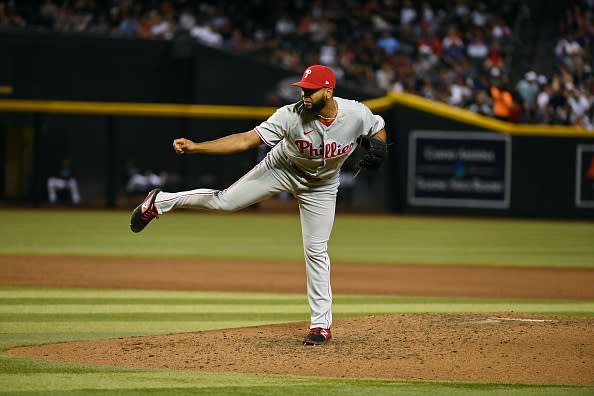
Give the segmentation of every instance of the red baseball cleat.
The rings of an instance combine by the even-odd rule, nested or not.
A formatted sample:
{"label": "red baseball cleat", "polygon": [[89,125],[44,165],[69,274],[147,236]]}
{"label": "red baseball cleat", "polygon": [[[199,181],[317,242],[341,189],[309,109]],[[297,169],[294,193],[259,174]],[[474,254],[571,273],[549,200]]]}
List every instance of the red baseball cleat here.
{"label": "red baseball cleat", "polygon": [[161,190],[159,187],[150,191],[144,201],[140,205],[136,207],[132,213],[130,220],[130,227],[133,232],[137,233],[143,230],[153,218],[158,218],[158,212],[156,208],[154,203],[157,195]]}
{"label": "red baseball cleat", "polygon": [[311,329],[308,335],[302,339],[303,345],[322,345],[327,343],[332,340],[332,335],[330,329],[325,329],[317,327]]}

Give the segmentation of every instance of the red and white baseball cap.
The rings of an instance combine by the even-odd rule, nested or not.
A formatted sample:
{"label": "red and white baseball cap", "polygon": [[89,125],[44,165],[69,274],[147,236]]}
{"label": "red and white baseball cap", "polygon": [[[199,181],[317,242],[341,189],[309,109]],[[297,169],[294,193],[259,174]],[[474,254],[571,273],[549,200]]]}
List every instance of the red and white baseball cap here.
{"label": "red and white baseball cap", "polygon": [[304,72],[301,81],[293,83],[291,85],[300,87],[308,89],[317,89],[325,87],[331,88],[335,88],[336,84],[336,79],[334,74],[332,70],[326,66],[320,65],[314,65],[307,68]]}

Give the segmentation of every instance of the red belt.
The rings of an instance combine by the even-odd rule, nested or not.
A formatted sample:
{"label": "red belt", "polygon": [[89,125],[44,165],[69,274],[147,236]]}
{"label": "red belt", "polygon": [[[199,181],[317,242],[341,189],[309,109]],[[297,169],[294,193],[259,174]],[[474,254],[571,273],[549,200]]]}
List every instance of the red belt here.
{"label": "red belt", "polygon": [[304,178],[309,181],[322,181],[323,179],[315,177],[310,176],[304,171],[302,169],[292,162],[290,162],[291,166],[295,169],[298,174]]}

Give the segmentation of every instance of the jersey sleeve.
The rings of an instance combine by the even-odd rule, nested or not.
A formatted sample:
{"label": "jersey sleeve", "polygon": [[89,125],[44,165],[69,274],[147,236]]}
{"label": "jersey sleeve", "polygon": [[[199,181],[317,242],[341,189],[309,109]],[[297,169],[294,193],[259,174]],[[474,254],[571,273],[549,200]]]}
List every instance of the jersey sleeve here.
{"label": "jersey sleeve", "polygon": [[255,128],[256,131],[264,143],[270,147],[274,146],[284,138],[287,130],[287,112],[286,108],[280,108],[270,117]]}
{"label": "jersey sleeve", "polygon": [[385,128],[385,120],[379,115],[374,114],[373,117],[374,117],[374,121],[372,129],[371,136],[375,135],[376,134],[380,131]]}
{"label": "jersey sleeve", "polygon": [[363,133],[365,135],[369,136],[373,136],[383,129],[385,128],[385,123],[384,119],[380,115],[374,114],[371,111],[367,106],[363,105],[364,107],[364,123],[365,127]]}

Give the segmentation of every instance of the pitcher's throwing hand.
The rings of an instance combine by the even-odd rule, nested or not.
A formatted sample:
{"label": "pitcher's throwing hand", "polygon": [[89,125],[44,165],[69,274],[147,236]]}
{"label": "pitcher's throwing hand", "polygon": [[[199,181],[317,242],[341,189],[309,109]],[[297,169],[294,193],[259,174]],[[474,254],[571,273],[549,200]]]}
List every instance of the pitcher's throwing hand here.
{"label": "pitcher's throwing hand", "polygon": [[173,145],[174,150],[179,154],[183,154],[186,153],[189,148],[195,143],[185,138],[179,138],[174,140]]}

